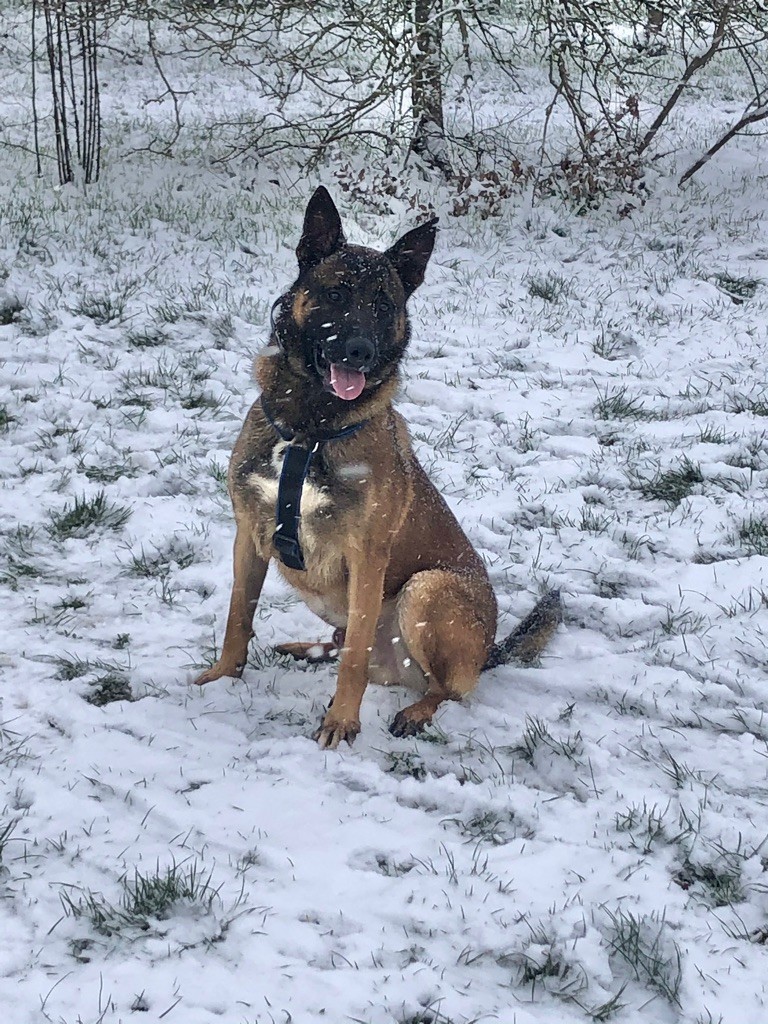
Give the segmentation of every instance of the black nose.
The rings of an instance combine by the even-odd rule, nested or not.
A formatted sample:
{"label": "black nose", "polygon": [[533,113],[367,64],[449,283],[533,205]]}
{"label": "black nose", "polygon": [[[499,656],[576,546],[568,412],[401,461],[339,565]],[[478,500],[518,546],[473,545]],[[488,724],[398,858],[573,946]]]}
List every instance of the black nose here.
{"label": "black nose", "polygon": [[376,345],[370,340],[364,337],[354,336],[347,340],[345,348],[345,361],[348,366],[355,369],[359,369],[370,368],[374,361],[376,354]]}

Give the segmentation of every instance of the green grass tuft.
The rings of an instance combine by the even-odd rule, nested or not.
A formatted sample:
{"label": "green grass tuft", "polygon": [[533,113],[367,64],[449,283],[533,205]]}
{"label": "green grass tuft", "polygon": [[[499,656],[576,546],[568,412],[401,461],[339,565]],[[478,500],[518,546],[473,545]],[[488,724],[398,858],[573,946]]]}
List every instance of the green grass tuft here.
{"label": "green grass tuft", "polygon": [[546,275],[536,274],[531,275],[527,278],[528,294],[535,298],[540,298],[548,302],[556,302],[570,295],[572,288],[571,284],[563,276],[549,271]]}
{"label": "green grass tuft", "polygon": [[126,333],[126,341],[129,346],[133,348],[141,349],[158,347],[164,345],[167,341],[167,336],[160,327],[153,325],[148,326],[133,328]]}
{"label": "green grass tuft", "polygon": [[85,697],[86,701],[97,707],[102,707],[110,703],[122,701],[133,701],[133,695],[130,685],[125,677],[118,673],[112,672],[99,677],[95,682],[92,692]]}
{"label": "green grass tuft", "polygon": [[65,914],[74,918],[88,920],[96,931],[109,936],[131,931],[151,931],[155,922],[167,920],[181,906],[194,906],[205,914],[219,898],[219,890],[211,885],[211,873],[205,874],[196,860],[186,866],[174,864],[167,868],[144,874],[136,869],[131,879],[125,877],[121,880],[122,894],[118,905],[113,905],[100,894],[84,889],[77,898],[67,889],[62,890],[60,897]]}
{"label": "green grass tuft", "polygon": [[715,280],[721,289],[728,294],[736,304],[741,304],[746,300],[754,297],[761,283],[759,279],[744,277],[738,277],[725,273],[719,273],[714,275]]}
{"label": "green grass tuft", "polygon": [[561,740],[554,737],[543,720],[532,716],[527,716],[525,729],[520,741],[514,749],[526,762],[533,763],[536,752],[541,749],[563,757],[575,763],[583,750],[582,735],[578,732]]}
{"label": "green grass tuft", "polygon": [[427,769],[421,757],[413,752],[405,751],[389,751],[386,755],[388,763],[387,771],[400,777],[409,777],[418,780],[424,779],[427,774]]}
{"label": "green grass tuft", "polygon": [[740,867],[736,862],[725,864],[720,868],[709,865],[694,864],[687,858],[673,879],[683,890],[697,889],[708,906],[715,908],[727,906],[743,901],[745,896],[742,884]]}
{"label": "green grass tuft", "polygon": [[0,302],[0,326],[6,326],[15,322],[23,311],[24,307],[17,298],[6,296]]}
{"label": "green grass tuft", "polygon": [[594,416],[601,420],[626,419],[642,419],[647,418],[647,413],[639,399],[628,396],[628,390],[626,386],[610,389],[606,388],[605,392],[601,394],[598,388],[598,399],[593,408]]}
{"label": "green grass tuft", "polygon": [[686,497],[693,493],[696,487],[705,481],[699,464],[691,461],[688,457],[684,456],[678,467],[658,472],[654,477],[640,481],[639,488],[644,497],[663,501],[671,507],[675,507]]}
{"label": "green grass tuft", "polygon": [[682,978],[681,953],[678,944],[668,938],[665,918],[637,916],[620,908],[617,912],[606,911],[611,923],[609,942],[610,950],[629,965],[637,979],[662,995],[671,1003],[680,1006],[679,994]]}
{"label": "green grass tuft", "polygon": [[768,556],[768,517],[763,518],[752,516],[741,524],[738,531],[738,536],[745,550],[750,554]]}
{"label": "green grass tuft", "polygon": [[124,527],[131,515],[131,509],[109,502],[104,491],[100,490],[93,498],[88,498],[84,495],[76,496],[73,504],[67,503],[61,512],[49,512],[50,524],[48,528],[50,534],[54,539],[81,538],[88,536],[94,529],[99,528],[117,531]]}
{"label": "green grass tuft", "polygon": [[768,417],[768,393],[764,390],[751,395],[732,395],[730,400],[729,411],[735,413],[749,412],[757,416]]}
{"label": "green grass tuft", "polygon": [[168,541],[165,545],[156,547],[153,553],[147,554],[142,546],[139,555],[133,555],[125,573],[139,578],[150,579],[161,579],[168,576],[173,568],[184,569],[191,565],[195,561],[196,555],[195,550],[189,542],[173,536]]}
{"label": "green grass tuft", "polygon": [[6,405],[0,403],[0,431],[7,431],[12,423],[16,422],[16,418],[10,414]]}

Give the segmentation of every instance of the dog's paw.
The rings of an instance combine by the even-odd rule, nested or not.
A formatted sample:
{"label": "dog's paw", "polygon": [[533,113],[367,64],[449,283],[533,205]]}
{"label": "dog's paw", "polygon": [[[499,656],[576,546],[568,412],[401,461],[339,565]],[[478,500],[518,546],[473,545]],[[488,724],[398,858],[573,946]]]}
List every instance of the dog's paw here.
{"label": "dog's paw", "polygon": [[323,721],[313,737],[322,749],[336,749],[344,739],[351,746],[359,733],[361,728],[359,720],[340,718],[333,714],[332,708],[325,715]]}
{"label": "dog's paw", "polygon": [[314,643],[304,642],[290,642],[277,645],[273,648],[276,654],[289,656],[298,661],[306,661],[312,664],[334,661],[338,656],[338,649],[335,644],[327,642],[318,642]]}
{"label": "dog's paw", "polygon": [[412,737],[421,733],[428,724],[430,724],[431,718],[414,717],[409,714],[410,709],[406,708],[398,712],[389,727],[389,732],[396,737]]}
{"label": "dog's paw", "polygon": [[244,664],[232,664],[221,660],[203,672],[193,680],[193,685],[201,686],[226,676],[236,678],[240,678],[244,669]]}

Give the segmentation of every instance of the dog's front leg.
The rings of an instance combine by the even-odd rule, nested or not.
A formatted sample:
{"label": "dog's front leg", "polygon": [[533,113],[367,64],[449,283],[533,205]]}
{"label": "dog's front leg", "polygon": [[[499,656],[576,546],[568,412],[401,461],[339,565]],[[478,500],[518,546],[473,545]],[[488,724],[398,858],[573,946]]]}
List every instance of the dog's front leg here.
{"label": "dog's front leg", "polygon": [[233,560],[234,579],[227,622],[221,656],[217,662],[194,680],[195,684],[201,685],[225,676],[239,677],[245,667],[248,645],[253,634],[252,629],[253,617],[266,574],[268,562],[259,556],[248,528],[244,524],[238,526],[234,545]]}
{"label": "dog's front leg", "polygon": [[336,690],[332,703],[314,737],[321,747],[335,749],[343,739],[351,745],[360,731],[360,706],[368,680],[369,661],[375,638],[377,623],[382,609],[385,570],[389,559],[389,552],[384,550],[356,550],[349,555],[348,612],[345,645],[342,650]]}

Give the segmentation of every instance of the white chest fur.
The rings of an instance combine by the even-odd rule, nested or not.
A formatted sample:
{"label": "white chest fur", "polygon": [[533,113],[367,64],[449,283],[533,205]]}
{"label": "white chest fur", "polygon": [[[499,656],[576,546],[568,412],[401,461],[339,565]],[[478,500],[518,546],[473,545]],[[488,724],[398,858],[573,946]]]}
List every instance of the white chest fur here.
{"label": "white chest fur", "polygon": [[[310,550],[312,542],[311,531],[311,519],[318,511],[328,508],[331,504],[330,494],[307,479],[303,484],[300,507],[302,540]],[[275,507],[277,500],[279,481],[286,449],[289,443],[281,439],[275,444],[271,456],[271,461],[275,476],[268,476],[252,473],[248,478],[248,484],[258,492],[265,502]]]}

